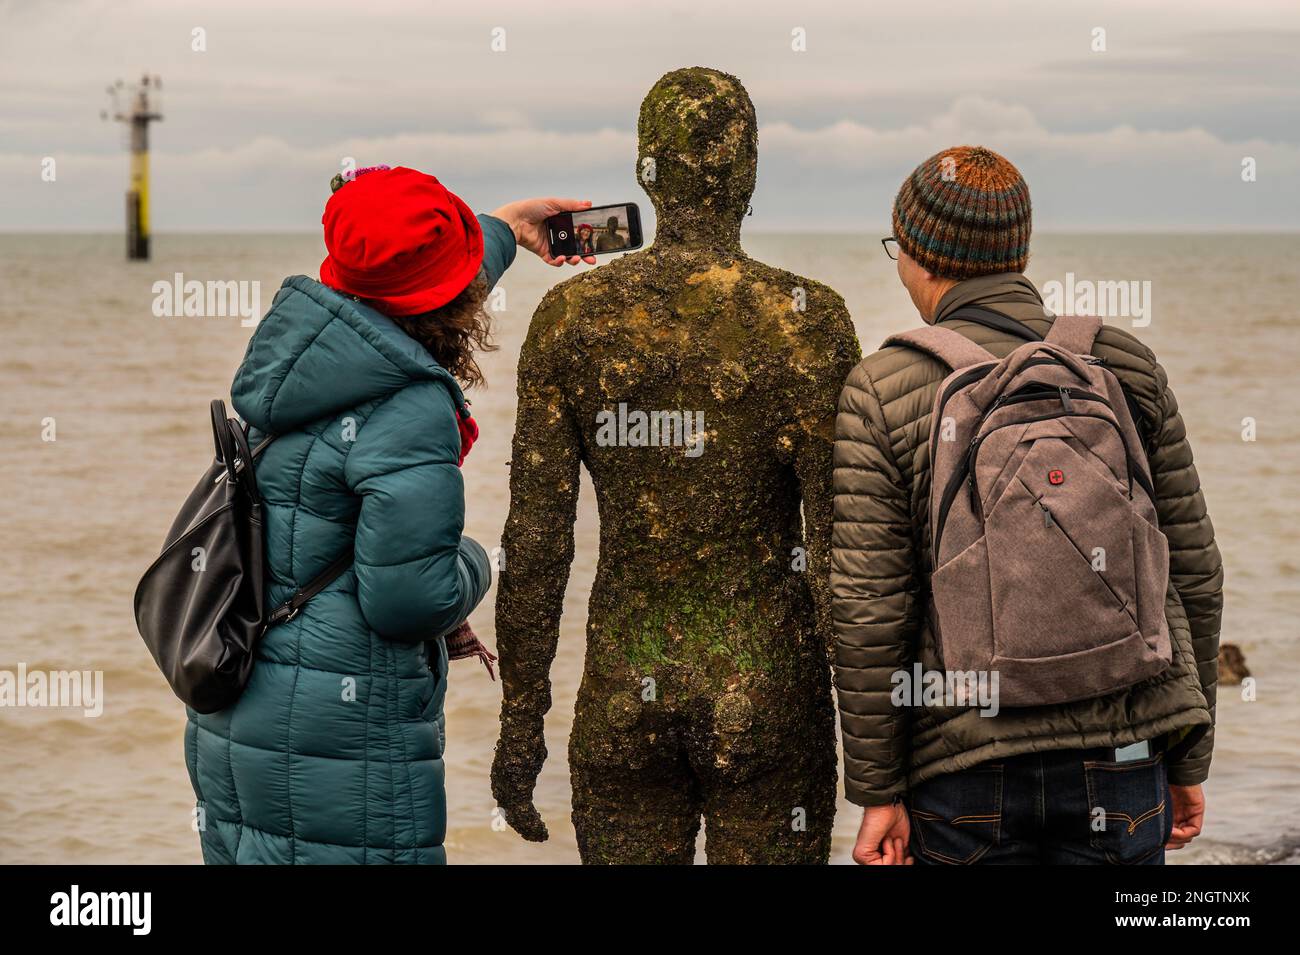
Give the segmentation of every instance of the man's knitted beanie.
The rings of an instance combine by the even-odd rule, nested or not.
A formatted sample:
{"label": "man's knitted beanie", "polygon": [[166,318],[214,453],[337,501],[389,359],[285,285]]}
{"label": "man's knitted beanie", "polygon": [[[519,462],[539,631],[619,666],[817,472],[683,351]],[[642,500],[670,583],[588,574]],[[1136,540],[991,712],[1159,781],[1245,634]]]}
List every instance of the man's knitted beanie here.
{"label": "man's knitted beanie", "polygon": [[988,274],[1023,271],[1027,265],[1032,216],[1028,187],[1015,166],[999,154],[980,146],[960,146],[943,150],[920,164],[905,180],[896,197],[893,212],[893,232],[902,250],[929,272],[942,277],[962,279]]}

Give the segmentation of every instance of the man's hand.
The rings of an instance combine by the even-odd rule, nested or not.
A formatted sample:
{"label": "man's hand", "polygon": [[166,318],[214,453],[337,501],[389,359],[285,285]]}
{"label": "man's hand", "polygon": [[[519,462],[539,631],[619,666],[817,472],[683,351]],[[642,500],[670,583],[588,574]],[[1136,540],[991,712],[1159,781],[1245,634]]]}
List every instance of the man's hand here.
{"label": "man's hand", "polygon": [[490,214],[509,225],[513,232],[518,246],[534,253],[546,263],[557,267],[567,263],[574,266],[580,263],[597,264],[594,256],[551,257],[548,237],[544,223],[547,218],[562,212],[573,212],[582,211],[591,207],[591,201],[548,197],[522,200],[504,205]]}
{"label": "man's hand", "polygon": [[524,726],[503,719],[501,736],[498,742],[491,771],[491,785],[493,796],[504,813],[507,824],[527,841],[545,842],[549,835],[547,828],[533,802],[534,789],[547,753],[541,724]]}
{"label": "man's hand", "polygon": [[1201,833],[1206,805],[1202,785],[1186,786],[1169,785],[1169,787],[1173,828],[1165,849],[1174,850],[1182,848]]}
{"label": "man's hand", "polygon": [[910,865],[915,863],[909,851],[910,833],[910,822],[905,808],[900,802],[889,805],[866,807],[852,855],[854,861],[861,865]]}

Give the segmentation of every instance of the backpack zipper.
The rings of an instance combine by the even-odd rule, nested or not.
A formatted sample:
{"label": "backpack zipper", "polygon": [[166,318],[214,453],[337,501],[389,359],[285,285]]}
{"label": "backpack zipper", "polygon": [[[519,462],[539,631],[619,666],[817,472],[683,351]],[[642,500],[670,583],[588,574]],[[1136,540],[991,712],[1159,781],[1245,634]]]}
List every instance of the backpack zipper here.
{"label": "backpack zipper", "polygon": [[1111,403],[1104,397],[1088,391],[1078,391],[1065,386],[1030,385],[1014,392],[1000,396],[981,420],[981,424],[995,411],[1002,407],[1012,404],[1035,400],[1042,400],[1059,397],[1068,413],[1073,413],[1072,400],[1082,400],[1098,402],[1112,409]]}
{"label": "backpack zipper", "polygon": [[[1082,560],[1092,567],[1092,560],[1083,551],[1074,539],[1059,522],[1047,506],[1040,498],[1035,500],[1034,504],[1043,510],[1045,526],[1049,528],[1055,527],[1070,545]],[[1100,572],[1093,568],[1093,572],[1122,610],[1132,616],[1128,609],[1128,602],[1121,597]]]}
{"label": "backpack zipper", "polygon": [[[947,403],[957,391],[987,376],[996,366],[995,364],[978,365],[966,371],[952,381],[939,400],[931,427],[930,454],[930,462],[933,466],[935,449],[943,412]],[[1037,356],[1024,363],[1021,369],[1050,364],[1059,365],[1063,364],[1059,359],[1049,356]],[[1009,400],[1011,396],[1005,395],[998,398],[990,412]],[[1086,363],[1104,365],[1104,360],[1085,356]],[[1110,407],[1110,403],[1106,399],[1099,396],[1092,397]],[[1079,393],[1087,395],[1091,393]]]}
{"label": "backpack zipper", "polygon": [[988,375],[996,365],[991,364],[977,366],[964,372],[950,384],[941,397],[936,408],[934,419],[931,423],[930,462],[933,467],[935,450],[942,421],[942,415],[947,403],[958,390]]}
{"label": "backpack zipper", "polygon": [[[979,504],[973,478],[975,458],[984,439],[1004,428],[1062,417],[1066,415],[1063,410],[1024,420],[1001,425],[973,439],[966,453],[962,467],[951,476],[942,496],[931,550],[933,566],[937,566],[937,557],[944,527],[952,503],[963,482],[969,480],[971,485],[972,505],[982,524],[983,514]],[[1155,496],[1154,488],[1140,468],[1135,468],[1132,454],[1117,423],[1099,414],[1075,414],[1076,417],[1097,418],[1111,425],[1119,437],[1125,454],[1127,478],[1130,498],[1134,479],[1145,490],[1154,502]]]}
{"label": "backpack zipper", "polygon": [[[1075,411],[1073,403],[1074,399],[1098,402],[1110,408],[1110,402],[1103,397],[1087,391],[1073,392],[1066,386],[1055,387],[1048,385],[1028,385],[1016,391],[1002,395],[998,398],[981,419],[977,429],[977,435],[972,441],[963,470],[967,477],[971,508],[983,519],[975,476],[974,459],[980,445],[986,436],[1008,425],[1001,425],[980,437],[978,431],[993,414],[1002,407],[1013,404],[1059,397],[1063,408],[1062,415],[1073,415]],[[1131,461],[1127,466],[1131,474]],[[1029,420],[1045,420],[1041,417]],[[1088,417],[1101,417],[1093,414]]]}

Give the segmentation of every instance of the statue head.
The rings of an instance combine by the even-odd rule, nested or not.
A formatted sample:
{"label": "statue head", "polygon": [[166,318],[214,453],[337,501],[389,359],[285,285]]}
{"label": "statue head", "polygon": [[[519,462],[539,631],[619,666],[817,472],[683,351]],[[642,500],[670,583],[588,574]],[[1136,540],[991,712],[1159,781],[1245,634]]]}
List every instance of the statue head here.
{"label": "statue head", "polygon": [[711,69],[695,67],[668,72],[650,90],[642,104],[639,117],[638,178],[653,203],[657,215],[656,244],[697,243],[738,248],[741,221],[747,211],[756,181],[757,149],[757,122],[753,105],[742,83],[734,76]]}

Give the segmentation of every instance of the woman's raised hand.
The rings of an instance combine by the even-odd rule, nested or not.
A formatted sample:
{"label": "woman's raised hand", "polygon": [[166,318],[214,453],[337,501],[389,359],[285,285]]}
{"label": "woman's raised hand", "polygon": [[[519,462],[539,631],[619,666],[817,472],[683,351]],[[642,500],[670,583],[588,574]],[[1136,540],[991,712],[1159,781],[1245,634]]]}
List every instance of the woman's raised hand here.
{"label": "woman's raised hand", "polygon": [[518,246],[534,253],[545,262],[557,267],[567,263],[574,266],[580,263],[596,264],[595,256],[585,256],[551,257],[545,224],[545,219],[562,212],[579,212],[591,207],[591,201],[550,197],[521,200],[504,205],[490,214],[509,225],[513,232]]}

